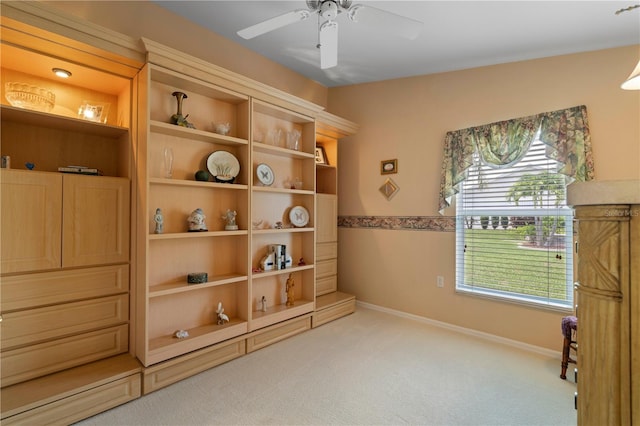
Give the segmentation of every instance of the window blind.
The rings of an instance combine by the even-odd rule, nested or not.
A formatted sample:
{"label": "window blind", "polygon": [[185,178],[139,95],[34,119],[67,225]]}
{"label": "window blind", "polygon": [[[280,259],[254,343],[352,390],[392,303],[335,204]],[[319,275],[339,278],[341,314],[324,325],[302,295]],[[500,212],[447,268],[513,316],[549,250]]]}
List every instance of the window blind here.
{"label": "window blind", "polygon": [[566,204],[566,182],[564,176],[556,173],[560,164],[545,157],[545,145],[536,137],[524,157],[516,163],[505,167],[493,168],[482,163],[478,154],[474,155],[474,166],[470,168],[457,196],[456,251],[456,290],[475,293],[525,302],[562,307],[571,307],[573,303],[573,272],[572,229],[573,212]]}

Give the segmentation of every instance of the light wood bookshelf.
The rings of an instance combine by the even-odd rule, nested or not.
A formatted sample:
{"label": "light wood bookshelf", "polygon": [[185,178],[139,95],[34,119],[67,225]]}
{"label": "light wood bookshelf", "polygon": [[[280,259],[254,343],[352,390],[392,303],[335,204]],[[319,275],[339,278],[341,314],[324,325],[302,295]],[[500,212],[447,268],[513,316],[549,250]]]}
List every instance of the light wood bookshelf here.
{"label": "light wood bookshelf", "polygon": [[[149,62],[140,73],[141,90],[138,105],[140,154],[145,160],[138,165],[141,191],[138,208],[138,255],[143,267],[139,269],[137,279],[136,351],[138,357],[146,367],[247,333],[249,319],[248,308],[249,276],[248,272],[250,156],[249,147],[249,97],[214,84]],[[195,173],[199,170],[209,171],[206,160],[212,153],[221,151],[233,155],[241,166],[232,183],[196,180]],[[182,103],[182,113],[195,128],[179,126],[169,122],[179,106],[173,92],[184,92],[187,96]],[[206,232],[189,232],[188,217],[198,207],[205,213]],[[238,230],[227,231],[222,217],[227,209],[236,211]],[[186,281],[189,273],[206,272],[208,277],[206,283],[190,284]],[[172,176],[166,176],[163,152],[167,149],[173,152]],[[155,233],[155,209],[160,209],[163,216],[163,233]],[[215,125],[223,122],[231,123],[230,133],[226,135],[215,133]],[[221,302],[229,321],[219,325],[216,310]],[[174,334],[179,330],[187,331],[188,337],[179,339]]]}
{"label": "light wood bookshelf", "polygon": [[355,296],[338,291],[338,229],[337,225],[338,207],[338,155],[340,139],[355,133],[358,128],[357,124],[323,111],[317,119],[316,138],[317,145],[323,148],[326,155],[327,164],[316,164],[316,216],[318,217],[316,229],[316,250],[317,254],[316,273],[316,305],[312,320],[313,328],[354,312],[355,308]]}
{"label": "light wood bookshelf", "polygon": [[[336,255],[337,241],[317,250],[318,233],[326,233],[325,223],[335,226],[336,204],[329,211],[319,206],[318,193],[337,199],[337,139],[355,130],[354,124],[326,113],[319,106],[144,38],[142,43],[71,18],[50,14],[40,4],[24,5],[17,2],[2,8],[2,95],[1,108],[2,154],[11,156],[13,169],[0,171],[2,186],[2,375],[2,424],[72,423],[154,391],[215,366],[277,342],[353,311],[354,297],[336,292],[319,295],[316,276],[321,256]],[[5,99],[4,82],[18,81],[50,88],[56,93],[56,108],[46,113],[10,106]],[[215,151],[227,151],[237,158],[241,168],[233,183],[195,180],[195,171],[207,169],[206,159]],[[259,270],[260,263],[271,244],[285,244],[293,262],[283,270]],[[77,117],[78,106],[87,100],[110,104],[100,123]],[[178,109],[173,91],[184,91],[183,113],[196,128],[177,127],[168,120]],[[188,232],[187,216],[197,207],[206,212],[206,232]],[[58,166],[84,165],[101,169],[104,176],[61,175]],[[255,166],[268,163],[277,177],[270,187],[258,183]],[[303,206],[309,214],[308,224],[293,227],[288,213],[295,206]],[[76,80],[63,84],[49,77],[53,65],[69,69]],[[331,164],[315,165],[316,143],[325,144]],[[237,230],[226,230],[223,215],[227,209],[236,211]],[[173,153],[172,177],[165,176],[163,152],[168,147]],[[190,285],[185,277],[192,272],[207,272],[207,282]],[[159,207],[164,215],[163,233],[155,233],[154,214]],[[216,308],[220,301],[230,321],[218,324]],[[297,131],[301,136],[297,147],[287,144],[286,133]],[[288,305],[285,284],[289,276],[293,281],[293,303]],[[224,135],[215,132],[216,124],[228,122],[232,130]],[[35,171],[20,170],[27,161],[36,164]],[[188,331],[188,338],[176,338],[176,330]],[[44,318],[52,325],[33,327]],[[74,22],[84,30],[69,30]],[[280,140],[269,136],[279,129]]]}
{"label": "light wood bookshelf", "polygon": [[[131,196],[135,172],[132,99],[135,77],[142,63],[7,17],[20,15],[19,5],[3,5],[2,27],[0,116],[1,120],[1,152],[11,158],[11,169],[0,170],[2,256],[0,283],[2,294],[1,420],[2,424],[72,423],[140,396],[141,365],[130,353],[130,274],[133,267],[131,248]],[[50,110],[40,111],[9,105],[6,85],[11,81],[49,89],[55,96],[55,104]],[[79,107],[86,102],[110,105],[98,122],[78,117]],[[61,174],[57,167],[79,165],[100,169],[103,176]],[[52,67],[65,68],[73,74],[68,80],[55,79]],[[27,170],[26,163],[33,164],[33,170]]]}

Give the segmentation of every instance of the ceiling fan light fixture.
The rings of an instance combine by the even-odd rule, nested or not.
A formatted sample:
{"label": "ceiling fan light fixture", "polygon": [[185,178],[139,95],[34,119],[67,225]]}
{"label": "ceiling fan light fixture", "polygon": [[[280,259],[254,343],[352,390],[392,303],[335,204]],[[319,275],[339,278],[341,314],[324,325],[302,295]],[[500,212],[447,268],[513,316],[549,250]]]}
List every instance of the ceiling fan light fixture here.
{"label": "ceiling fan light fixture", "polygon": [[319,15],[328,20],[332,20],[336,18],[339,12],[338,6],[335,1],[331,0],[324,0],[320,5],[320,10]]}
{"label": "ceiling fan light fixture", "polygon": [[338,24],[334,21],[328,20],[323,23],[320,28],[320,32],[319,36],[320,40],[319,46],[320,50],[320,55],[321,69],[325,70],[337,66],[338,58]]}
{"label": "ceiling fan light fixture", "polygon": [[640,90],[640,60],[635,68],[628,78],[622,83],[621,88],[625,90]]}
{"label": "ceiling fan light fixture", "polygon": [[320,51],[320,63],[323,70],[337,66],[338,56],[338,25],[335,20],[340,13],[346,12],[350,19],[356,23],[360,18],[363,23],[387,33],[413,40],[420,34],[423,25],[420,21],[370,6],[366,6],[358,4],[352,5],[352,0],[306,0],[307,10],[301,9],[288,12],[237,31],[238,36],[248,40],[269,32],[307,19],[314,14],[318,15],[318,47]]}

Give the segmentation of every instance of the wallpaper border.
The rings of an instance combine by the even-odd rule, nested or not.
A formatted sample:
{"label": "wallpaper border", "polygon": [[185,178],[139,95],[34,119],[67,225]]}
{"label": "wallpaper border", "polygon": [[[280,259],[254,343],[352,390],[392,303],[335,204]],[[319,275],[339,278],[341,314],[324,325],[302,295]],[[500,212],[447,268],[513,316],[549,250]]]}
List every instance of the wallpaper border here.
{"label": "wallpaper border", "polygon": [[338,216],[338,226],[342,228],[361,228],[374,229],[397,230],[426,231],[447,232],[455,232],[455,217],[431,216]]}

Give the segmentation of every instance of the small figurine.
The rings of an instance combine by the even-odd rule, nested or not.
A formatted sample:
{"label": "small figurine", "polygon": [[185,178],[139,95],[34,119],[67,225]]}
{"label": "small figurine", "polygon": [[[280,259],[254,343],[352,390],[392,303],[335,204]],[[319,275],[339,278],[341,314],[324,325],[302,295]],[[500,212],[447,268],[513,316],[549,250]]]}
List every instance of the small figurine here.
{"label": "small figurine", "polygon": [[306,265],[306,261],[305,263],[304,258],[301,257],[299,260],[298,264],[296,265],[301,266],[302,266]]}
{"label": "small figurine", "polygon": [[162,234],[163,232],[163,216],[162,212],[160,208],[157,208],[154,216],[155,226],[155,233],[158,234]]}
{"label": "small figurine", "polygon": [[229,133],[230,129],[230,123],[228,122],[224,123],[222,123],[215,125],[215,132],[222,135],[226,135]]}
{"label": "small figurine", "polygon": [[185,330],[179,330],[174,333],[174,336],[179,339],[183,339],[189,337],[189,333]]}
{"label": "small figurine", "polygon": [[200,232],[208,230],[205,223],[205,219],[206,217],[203,212],[201,208],[197,208],[197,209],[193,211],[190,215],[188,219],[189,225],[189,232]]}
{"label": "small figurine", "polygon": [[261,308],[262,312],[266,312],[267,310],[267,306],[266,297],[264,296],[262,296],[261,302],[262,306]]}
{"label": "small figurine", "polygon": [[227,223],[225,227],[225,230],[238,230],[238,227],[236,223],[236,215],[237,215],[236,211],[232,211],[228,209],[227,208],[226,214],[221,218],[226,219]]}
{"label": "small figurine", "polygon": [[31,162],[27,162],[26,161],[25,166],[28,170],[33,170],[35,168],[35,164]]}
{"label": "small figurine", "polygon": [[224,313],[224,309],[221,302],[218,303],[217,314],[217,324],[222,326],[225,322],[229,322],[229,317],[225,314]]}
{"label": "small figurine", "polygon": [[274,226],[275,229],[283,229],[283,223],[281,221],[277,221]]}
{"label": "small figurine", "polygon": [[286,291],[287,297],[286,302],[286,306],[293,306],[294,304],[294,288],[295,284],[291,274],[289,274],[289,276],[286,282]]}

